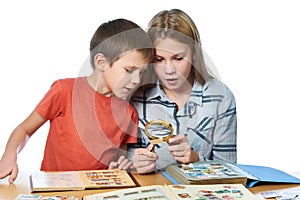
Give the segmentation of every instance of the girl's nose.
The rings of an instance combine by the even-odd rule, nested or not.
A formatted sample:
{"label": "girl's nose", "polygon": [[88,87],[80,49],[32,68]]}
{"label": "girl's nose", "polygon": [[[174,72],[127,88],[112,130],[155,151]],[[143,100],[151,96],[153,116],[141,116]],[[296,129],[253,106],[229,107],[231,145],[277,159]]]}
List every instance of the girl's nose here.
{"label": "girl's nose", "polygon": [[165,73],[167,74],[171,74],[176,73],[176,68],[171,66],[172,65],[168,64],[165,66]]}

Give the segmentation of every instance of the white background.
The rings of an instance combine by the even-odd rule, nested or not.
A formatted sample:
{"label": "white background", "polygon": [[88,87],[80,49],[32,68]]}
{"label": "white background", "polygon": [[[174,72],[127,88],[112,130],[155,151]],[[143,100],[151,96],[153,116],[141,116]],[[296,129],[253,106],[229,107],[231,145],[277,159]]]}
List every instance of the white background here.
{"label": "white background", "polygon": [[[146,29],[148,22],[154,14],[163,9],[179,8],[187,12],[194,20],[198,27],[204,50],[213,62],[217,69],[222,81],[228,85],[235,95],[237,103],[238,125],[238,163],[269,166],[290,172],[300,171],[299,152],[299,121],[300,105],[299,88],[300,83],[298,75],[300,64],[299,56],[300,38],[299,22],[300,18],[299,6],[297,1],[287,0],[278,1],[258,0],[240,1],[236,0],[216,1],[207,0],[198,2],[198,6],[194,5],[195,1],[172,0],[130,1],[80,1],[31,1],[13,0],[0,3],[0,67],[1,71],[0,86],[0,154],[2,154],[9,136],[13,129],[28,116],[49,88],[53,81],[60,78],[76,77],[89,54],[89,42],[94,32],[100,24],[108,20],[122,17],[132,20]],[[39,170],[48,129],[48,123],[36,132],[19,156],[18,163],[21,170]]]}

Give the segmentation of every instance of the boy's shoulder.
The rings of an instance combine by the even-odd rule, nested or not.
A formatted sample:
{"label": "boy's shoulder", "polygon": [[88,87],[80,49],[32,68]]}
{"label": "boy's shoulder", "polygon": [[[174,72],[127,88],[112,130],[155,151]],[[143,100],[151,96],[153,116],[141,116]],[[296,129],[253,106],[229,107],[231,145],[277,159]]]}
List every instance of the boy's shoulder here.
{"label": "boy's shoulder", "polygon": [[68,93],[73,91],[75,84],[75,82],[78,86],[83,84],[76,81],[80,81],[82,82],[85,80],[81,77],[77,77],[79,78],[66,78],[58,79],[54,80],[52,84],[51,85],[51,90],[54,91],[59,91],[63,93]]}
{"label": "boy's shoulder", "polygon": [[61,84],[73,84],[75,81],[76,80],[80,78],[61,78],[63,79],[58,79],[53,82],[59,82]]}
{"label": "boy's shoulder", "polygon": [[53,84],[58,84],[62,86],[66,86],[73,87],[73,86],[75,82],[76,80],[76,82],[79,81],[81,82],[84,81],[84,77],[78,77],[76,78],[66,78],[58,79],[53,82]]}

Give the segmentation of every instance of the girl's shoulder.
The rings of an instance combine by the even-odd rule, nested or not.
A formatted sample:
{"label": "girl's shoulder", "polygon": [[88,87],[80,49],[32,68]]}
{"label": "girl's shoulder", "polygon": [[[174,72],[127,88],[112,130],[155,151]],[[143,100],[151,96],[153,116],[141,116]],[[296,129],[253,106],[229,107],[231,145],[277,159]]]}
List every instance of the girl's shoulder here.
{"label": "girl's shoulder", "polygon": [[214,78],[210,80],[205,83],[204,86],[211,87],[227,87],[225,83],[220,80],[216,78]]}
{"label": "girl's shoulder", "polygon": [[229,96],[233,96],[233,94],[229,87],[223,82],[220,80],[215,78],[206,82],[203,86],[203,93],[207,92],[211,93],[220,94],[226,94],[226,96],[231,95]]}

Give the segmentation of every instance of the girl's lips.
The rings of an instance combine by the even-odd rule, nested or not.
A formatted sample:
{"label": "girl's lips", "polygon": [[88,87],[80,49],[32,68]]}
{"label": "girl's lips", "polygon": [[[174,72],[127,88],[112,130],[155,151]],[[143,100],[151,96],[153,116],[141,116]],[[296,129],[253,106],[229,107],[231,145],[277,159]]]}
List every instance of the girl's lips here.
{"label": "girl's lips", "polygon": [[166,79],[168,84],[172,85],[176,85],[177,81],[177,79],[173,78],[175,79]]}

